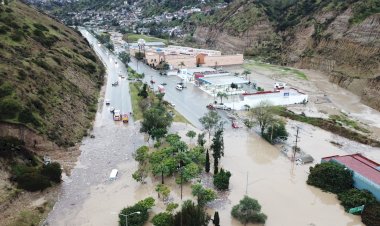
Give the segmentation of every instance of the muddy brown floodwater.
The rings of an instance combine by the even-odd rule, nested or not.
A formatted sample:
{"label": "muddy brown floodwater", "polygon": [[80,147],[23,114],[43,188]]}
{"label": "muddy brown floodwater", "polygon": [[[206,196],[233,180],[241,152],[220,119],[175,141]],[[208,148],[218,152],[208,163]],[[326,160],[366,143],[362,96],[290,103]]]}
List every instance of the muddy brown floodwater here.
{"label": "muddy brown floodwater", "polygon": [[[308,165],[302,166],[293,165],[278,149],[264,141],[255,132],[249,132],[244,129],[234,130],[227,128],[225,135],[225,154],[221,163],[222,167],[232,172],[230,190],[222,200],[217,200],[209,204],[211,216],[215,210],[219,210],[222,225],[242,225],[231,217],[230,212],[233,205],[237,204],[247,191],[248,195],[258,200],[262,206],[262,210],[268,217],[266,226],[290,225],[294,226],[313,225],[332,225],[336,226],[345,225],[362,225],[359,217],[345,213],[334,194],[325,193],[318,189],[307,185]],[[95,139],[85,140],[81,148],[82,152],[78,165],[74,170],[72,176],[64,182],[60,199],[48,219],[49,225],[86,225],[90,226],[118,225],[118,218],[117,213],[123,208],[149,196],[157,198],[157,194],[154,190],[155,185],[160,181],[155,179],[148,179],[146,184],[136,183],[131,176],[138,164],[130,157],[134,146],[130,144],[135,140],[135,148],[144,143],[142,135],[137,133],[138,125],[100,124],[96,123],[94,131]],[[170,199],[175,202],[179,202],[179,186],[175,184],[173,178],[167,178],[166,183],[171,185],[172,189]],[[328,139],[314,149],[326,150],[326,154],[341,154],[345,152],[337,148],[331,150]],[[191,127],[183,124],[174,124],[171,130],[182,134]],[[111,182],[107,180],[110,172],[114,168],[118,168],[119,176],[117,180]],[[157,205],[153,208],[151,216],[155,213],[163,211],[165,207],[162,201],[156,200]],[[189,185],[185,185],[184,190],[184,200],[191,198]],[[117,131],[112,139],[103,139],[115,130]],[[328,134],[318,131],[329,138]],[[248,186],[246,184],[248,172]]]}

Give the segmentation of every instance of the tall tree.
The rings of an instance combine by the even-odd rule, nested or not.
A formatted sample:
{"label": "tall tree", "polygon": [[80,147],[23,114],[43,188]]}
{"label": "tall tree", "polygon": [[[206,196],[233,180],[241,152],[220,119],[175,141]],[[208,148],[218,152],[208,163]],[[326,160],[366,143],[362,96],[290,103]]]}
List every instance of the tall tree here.
{"label": "tall tree", "polygon": [[181,62],[177,65],[181,67],[181,70],[183,66],[184,68],[185,64],[182,60]]}
{"label": "tall tree", "polygon": [[264,132],[267,127],[271,125],[271,123],[274,118],[274,109],[272,105],[269,102],[265,101],[261,101],[258,106],[250,110],[251,117],[252,116],[256,118],[256,122],[259,126],[260,127],[261,135],[264,135]]}
{"label": "tall tree", "polygon": [[174,225],[193,226],[208,226],[208,223],[210,219],[210,216],[206,213],[205,209],[200,207],[199,205],[195,205],[191,200],[186,200],[183,204],[181,210],[182,211],[177,212],[174,217]]}
{"label": "tall tree", "polygon": [[143,114],[143,121],[142,119],[141,125],[140,132],[144,132],[148,134],[150,139],[150,137],[156,140],[157,140],[165,136],[172,122],[172,117],[168,114],[164,108],[154,107],[147,109]]}
{"label": "tall tree", "polygon": [[207,141],[203,138],[205,137],[205,133],[199,133],[197,138],[197,142],[199,146],[203,147],[206,142]]}
{"label": "tall tree", "polygon": [[243,224],[245,225],[248,223],[265,223],[267,217],[265,214],[261,213],[261,207],[257,200],[251,198],[247,196],[244,196],[244,197],[237,205],[233,206],[231,213],[232,216],[237,219]]}
{"label": "tall tree", "polygon": [[213,220],[213,224],[216,226],[220,226],[220,220],[218,211],[215,211]]}
{"label": "tall tree", "polygon": [[249,69],[246,69],[241,73],[246,76],[245,77],[247,80],[247,76],[252,73],[251,72]]}
{"label": "tall tree", "polygon": [[207,149],[206,155],[205,170],[206,173],[209,173],[210,169],[210,163],[209,150]]}
{"label": "tall tree", "polygon": [[187,132],[186,135],[186,136],[190,138],[190,144],[192,140],[196,135],[196,132],[195,132],[191,130]]}
{"label": "tall tree", "polygon": [[214,174],[217,174],[218,172],[218,168],[219,160],[223,155],[224,157],[224,144],[223,133],[223,129],[221,128],[219,128],[216,132],[212,141],[214,141],[213,142],[210,147],[213,151],[214,165]]}
{"label": "tall tree", "polygon": [[204,206],[209,202],[214,200],[217,197],[216,192],[211,189],[205,188],[199,183],[191,186],[192,190],[192,195],[197,197],[197,201],[199,206],[203,207]]}
{"label": "tall tree", "polygon": [[217,97],[220,97],[220,103],[224,103],[222,102],[223,98],[228,99],[228,97],[226,93],[224,92],[218,92],[217,95]]}
{"label": "tall tree", "polygon": [[209,140],[211,136],[211,132],[220,124],[221,118],[217,112],[215,111],[210,111],[207,113],[202,117],[199,120],[205,130],[207,130],[209,135]]}

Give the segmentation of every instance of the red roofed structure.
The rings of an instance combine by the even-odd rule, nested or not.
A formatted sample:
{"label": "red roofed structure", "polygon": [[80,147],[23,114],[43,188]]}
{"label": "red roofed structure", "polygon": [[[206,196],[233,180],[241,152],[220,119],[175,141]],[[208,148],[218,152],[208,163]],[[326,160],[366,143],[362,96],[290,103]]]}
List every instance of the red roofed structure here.
{"label": "red roofed structure", "polygon": [[369,190],[380,202],[380,164],[373,161],[365,157],[360,154],[351,154],[353,155],[337,156],[339,155],[327,157],[322,158],[322,162],[326,162],[331,161],[336,162],[343,165],[354,172],[353,178],[354,180],[354,186],[359,189],[364,189]]}

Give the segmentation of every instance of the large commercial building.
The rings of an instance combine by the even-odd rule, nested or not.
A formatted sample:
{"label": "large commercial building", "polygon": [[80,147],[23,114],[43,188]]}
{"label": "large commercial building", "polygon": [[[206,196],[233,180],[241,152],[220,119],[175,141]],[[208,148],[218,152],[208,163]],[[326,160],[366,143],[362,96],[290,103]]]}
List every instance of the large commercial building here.
{"label": "large commercial building", "polygon": [[359,189],[365,189],[371,192],[375,196],[378,201],[380,201],[380,164],[377,163],[365,157],[360,154],[351,154],[353,155],[337,156],[339,155],[322,158],[322,162],[332,161],[343,165],[349,169],[353,171],[354,186]]}
{"label": "large commercial building", "polygon": [[242,54],[222,55],[220,51],[204,49],[198,49],[189,47],[177,46],[170,45],[164,48],[160,48],[149,46],[144,45],[143,47],[135,46],[130,46],[130,53],[133,57],[137,52],[142,51],[145,53],[145,57],[146,63],[155,68],[159,63],[164,61],[169,64],[171,69],[190,68],[202,66],[203,67],[213,67],[234,65],[238,65],[243,64],[244,59]]}

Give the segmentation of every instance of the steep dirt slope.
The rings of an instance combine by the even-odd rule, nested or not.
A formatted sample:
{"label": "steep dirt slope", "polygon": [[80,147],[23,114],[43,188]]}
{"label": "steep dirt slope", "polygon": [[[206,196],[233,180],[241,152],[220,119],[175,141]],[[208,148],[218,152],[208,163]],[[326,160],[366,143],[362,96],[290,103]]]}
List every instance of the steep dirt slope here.
{"label": "steep dirt slope", "polygon": [[343,0],[314,1],[310,0],[288,1],[237,0],[221,11],[198,22],[194,35],[199,43],[229,52],[243,52],[247,55],[259,57],[268,62],[319,70],[327,73],[330,80],[361,96],[363,101],[373,108],[380,110],[380,59],[380,1],[366,0],[361,1],[353,0],[341,1]]}
{"label": "steep dirt slope", "polygon": [[104,68],[84,38],[72,29],[37,11],[17,1],[13,1],[7,6],[0,5],[0,121],[23,124],[32,129],[37,133],[61,146],[67,147],[72,146],[82,138],[90,127],[96,111],[98,94],[103,81]]}

